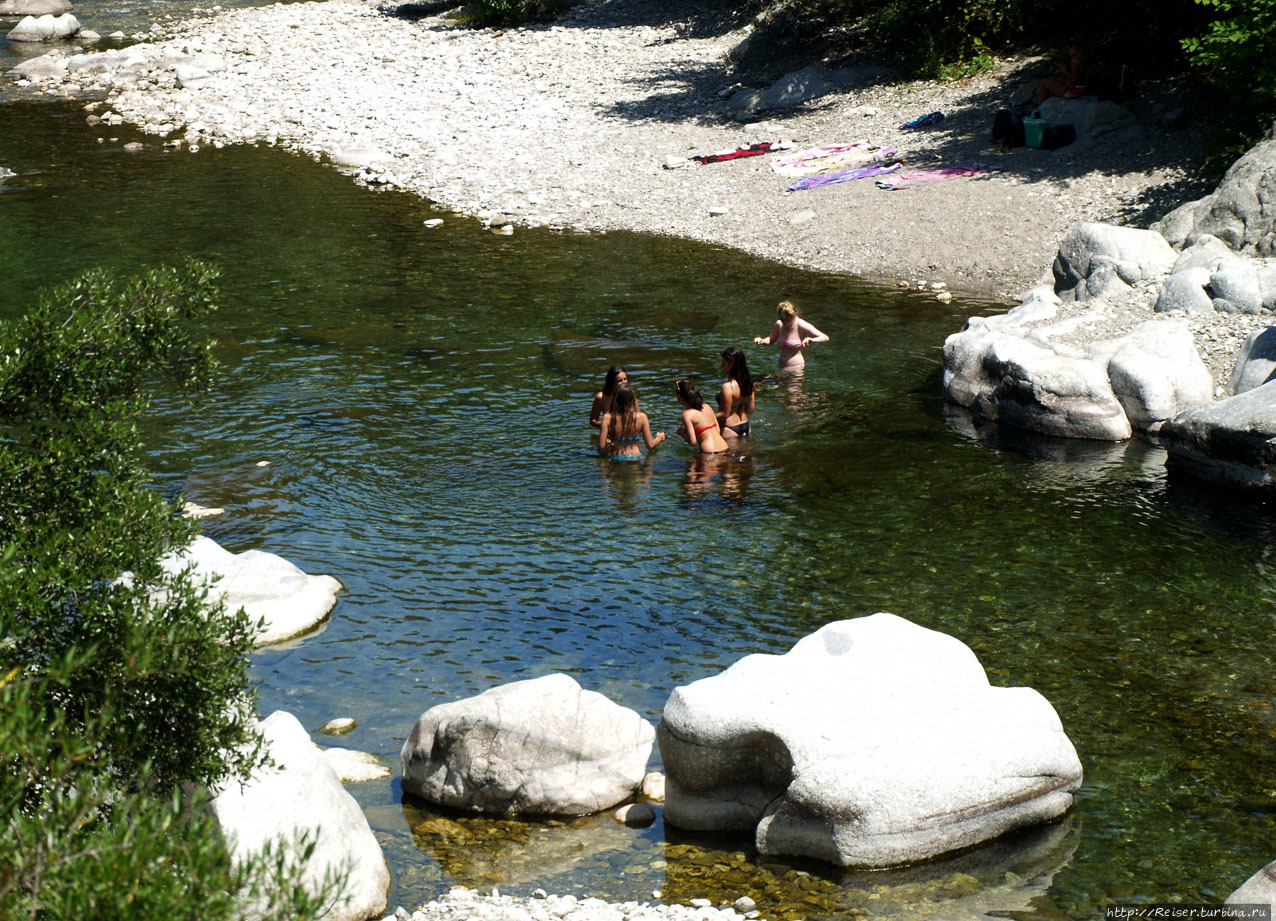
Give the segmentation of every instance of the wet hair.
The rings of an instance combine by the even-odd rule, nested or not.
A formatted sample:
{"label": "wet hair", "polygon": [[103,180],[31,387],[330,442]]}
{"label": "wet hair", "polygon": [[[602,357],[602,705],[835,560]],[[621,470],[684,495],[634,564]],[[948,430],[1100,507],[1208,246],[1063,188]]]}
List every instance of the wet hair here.
{"label": "wet hair", "polygon": [[626,373],[624,368],[619,365],[614,365],[609,368],[602,387],[602,392],[604,396],[611,396],[617,386],[619,375]]}
{"label": "wet hair", "polygon": [[704,402],[703,398],[695,386],[688,380],[678,380],[675,386],[677,395],[693,409],[699,410],[704,406]]}
{"label": "wet hair", "polygon": [[754,387],[748,367],[745,353],[740,347],[732,346],[723,350],[721,357],[728,366],[727,374],[729,379],[736,381],[739,387],[740,401],[746,405],[754,390]]}
{"label": "wet hair", "polygon": [[623,429],[627,435],[637,428],[637,400],[635,391],[626,383],[620,383],[615,385],[612,398],[611,411],[614,420],[613,435]]}
{"label": "wet hair", "polygon": [[780,302],[777,307],[777,315],[786,325],[799,316],[797,307],[790,301],[785,300]]}

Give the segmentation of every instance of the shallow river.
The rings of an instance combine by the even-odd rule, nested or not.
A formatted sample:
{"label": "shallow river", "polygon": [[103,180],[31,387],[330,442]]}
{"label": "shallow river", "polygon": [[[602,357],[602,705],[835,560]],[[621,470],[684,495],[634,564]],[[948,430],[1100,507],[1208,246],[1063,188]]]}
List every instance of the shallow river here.
{"label": "shallow river", "polygon": [[[1003,307],[934,299],[778,266],[714,248],[636,235],[489,234],[459,217],[425,230],[429,207],[403,194],[370,192],[307,160],[269,149],[124,153],[128,130],[86,127],[78,106],[13,102],[0,106],[0,164],[20,174],[0,187],[1,317],[31,305],[34,290],[96,265],[127,273],[190,253],[222,265],[222,307],[209,329],[224,367],[212,393],[191,406],[161,396],[150,440],[159,484],[226,511],[205,532],[231,549],[266,548],[346,586],[323,632],[253,657],[263,712],[285,707],[312,728],[341,715],[360,723],[340,744],[377,753],[396,766],[396,781],[352,786],[388,853],[395,881],[391,904],[411,905],[456,883],[520,894],[536,888],[629,899],[755,896],[768,918],[974,916],[1089,918],[1111,901],[1219,900],[1276,853],[1272,635],[1276,527],[1259,509],[1228,495],[1165,479],[1162,450],[1143,441],[1115,447],[997,436],[946,410],[939,397],[940,345],[971,314]],[[441,814],[401,797],[396,755],[416,716],[429,707],[511,680],[562,671],[655,721],[673,687],[718,671],[747,652],[779,652],[828,621],[884,610],[954,635],[973,647],[997,684],[1035,686],[1054,703],[1087,771],[1074,813],[1050,828],[909,870],[862,874],[758,857],[745,838],[687,836],[662,826],[628,831],[607,818],[561,823],[502,823]],[[779,299],[789,296],[831,337],[796,388],[763,379],[749,445],[708,466],[672,442],[640,466],[608,465],[591,451],[587,406],[609,363],[623,362],[657,428],[677,425],[671,382],[685,376],[716,386],[719,350],[767,331]],[[769,373],[775,354],[749,347],[756,370]]]}

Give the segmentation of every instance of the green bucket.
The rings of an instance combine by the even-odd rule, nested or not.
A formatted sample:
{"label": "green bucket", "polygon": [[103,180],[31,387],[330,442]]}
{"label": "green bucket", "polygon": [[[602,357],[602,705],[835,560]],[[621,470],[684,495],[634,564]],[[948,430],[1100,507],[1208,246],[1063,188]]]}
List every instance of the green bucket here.
{"label": "green bucket", "polygon": [[1023,121],[1026,147],[1040,149],[1043,145],[1045,131],[1049,124],[1048,119],[1027,117]]}

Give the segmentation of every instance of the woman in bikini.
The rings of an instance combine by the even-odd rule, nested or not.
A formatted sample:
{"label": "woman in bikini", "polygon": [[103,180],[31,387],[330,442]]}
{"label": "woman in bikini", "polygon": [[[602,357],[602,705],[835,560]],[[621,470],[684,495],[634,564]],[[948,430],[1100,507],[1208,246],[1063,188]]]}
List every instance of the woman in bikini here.
{"label": "woman in bikini", "polygon": [[678,430],[678,434],[691,445],[698,446],[702,454],[708,454],[725,452],[729,446],[720,431],[716,414],[705,404],[703,398],[691,382],[687,380],[676,381],[675,389],[678,400],[684,406],[683,423]]}
{"label": "woman in bikini", "polygon": [[653,437],[647,415],[639,410],[636,395],[628,383],[616,385],[612,396],[610,410],[601,416],[598,447],[600,453],[614,460],[637,461],[643,459],[639,443],[644,443],[649,450],[666,440],[666,433],[660,432]]}
{"label": "woman in bikini", "polygon": [[769,345],[778,343],[780,347],[779,366],[780,370],[796,370],[804,367],[805,361],[803,351],[813,343],[829,342],[829,337],[799,316],[796,306],[788,301],[781,301],[777,308],[777,320],[769,336],[755,338],[754,343],[758,345]]}
{"label": "woman in bikini", "polygon": [[596,427],[600,427],[603,415],[611,409],[614,392],[617,385],[628,382],[627,373],[621,365],[613,365],[607,372],[602,389],[595,394],[590,413],[590,425]]}
{"label": "woman in bikini", "polygon": [[717,418],[723,434],[727,439],[749,436],[750,432],[749,416],[754,408],[754,389],[745,354],[741,348],[732,346],[722,351],[722,370],[727,379],[723,384],[717,398],[718,406]]}

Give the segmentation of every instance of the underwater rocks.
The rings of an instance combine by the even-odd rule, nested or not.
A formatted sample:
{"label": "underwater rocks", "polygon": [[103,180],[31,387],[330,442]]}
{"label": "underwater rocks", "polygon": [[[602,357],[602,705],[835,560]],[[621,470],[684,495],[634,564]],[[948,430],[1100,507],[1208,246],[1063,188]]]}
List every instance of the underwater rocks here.
{"label": "underwater rocks", "polygon": [[754,829],[756,847],[763,854],[809,857],[845,866],[879,867],[921,860],[1061,816],[1070,808],[1082,775],[1081,764],[1052,707],[1035,689],[992,687],[973,652],[959,640],[883,613],[829,624],[781,655],[751,655],[717,675],[674,690],[656,734],[667,773],[666,823],[693,831]]}

